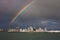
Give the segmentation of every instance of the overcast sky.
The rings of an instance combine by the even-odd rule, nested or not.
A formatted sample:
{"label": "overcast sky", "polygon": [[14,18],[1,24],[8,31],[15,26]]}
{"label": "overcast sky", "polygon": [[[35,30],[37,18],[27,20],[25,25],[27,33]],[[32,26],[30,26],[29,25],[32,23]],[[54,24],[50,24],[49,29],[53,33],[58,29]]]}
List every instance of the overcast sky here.
{"label": "overcast sky", "polygon": [[37,18],[35,17],[40,18],[49,18],[54,19],[58,20],[56,19],[60,20],[60,0],[37,0],[36,2],[31,5],[31,6],[26,9],[26,14],[24,14],[30,16],[28,17],[32,17]]}
{"label": "overcast sky", "polygon": [[[24,13],[23,11],[21,16],[17,16],[19,17],[13,22],[15,23],[16,21],[16,24],[20,23],[21,25],[21,21],[23,23],[22,21],[26,22],[34,20],[43,20],[41,19],[45,20],[49,20],[48,19],[54,20],[59,22],[60,20],[60,0],[37,0],[32,4],[26,9],[25,9]],[[10,23],[12,19],[16,14],[22,7],[23,6],[29,2],[31,0],[0,0],[0,26],[10,25],[8,24]]]}

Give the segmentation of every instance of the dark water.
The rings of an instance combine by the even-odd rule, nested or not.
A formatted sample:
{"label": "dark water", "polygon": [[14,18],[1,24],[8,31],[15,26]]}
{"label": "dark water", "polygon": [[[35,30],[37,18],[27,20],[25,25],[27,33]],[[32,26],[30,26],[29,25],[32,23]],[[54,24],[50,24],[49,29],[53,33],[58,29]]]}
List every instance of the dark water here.
{"label": "dark water", "polygon": [[28,32],[30,33],[12,33],[4,32],[0,32],[0,40],[60,40],[60,33],[36,33],[30,32],[32,33]]}

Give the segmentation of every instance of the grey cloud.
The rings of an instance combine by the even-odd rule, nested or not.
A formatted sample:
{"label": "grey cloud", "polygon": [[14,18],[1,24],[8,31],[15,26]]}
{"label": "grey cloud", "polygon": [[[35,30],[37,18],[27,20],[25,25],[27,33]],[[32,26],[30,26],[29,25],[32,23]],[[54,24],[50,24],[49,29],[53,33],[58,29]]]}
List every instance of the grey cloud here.
{"label": "grey cloud", "polygon": [[49,18],[54,19],[58,20],[56,19],[60,20],[60,0],[36,0],[36,2],[29,6],[26,10],[26,14],[22,14],[27,16],[23,16],[25,17],[28,18],[26,17],[35,18]]}
{"label": "grey cloud", "polygon": [[10,23],[12,19],[16,14],[22,7],[23,6],[27,3],[27,0],[0,0],[0,21],[1,23],[0,24],[6,24]]}

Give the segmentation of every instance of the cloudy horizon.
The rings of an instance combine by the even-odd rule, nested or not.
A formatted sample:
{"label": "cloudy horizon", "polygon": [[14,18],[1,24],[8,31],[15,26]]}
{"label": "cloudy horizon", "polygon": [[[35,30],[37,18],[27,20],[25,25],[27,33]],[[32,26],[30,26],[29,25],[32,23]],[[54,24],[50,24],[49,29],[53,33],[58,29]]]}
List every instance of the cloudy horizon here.
{"label": "cloudy horizon", "polygon": [[[16,14],[22,7],[23,6],[29,2],[31,0],[0,0],[0,26],[4,28],[6,28],[3,26],[10,26],[8,27],[15,26],[19,26],[19,28],[22,24],[22,26],[25,25],[25,26],[29,24],[33,26],[37,26],[34,24],[38,24],[41,25],[41,22],[43,26],[44,24],[44,28],[46,24],[47,27],[46,28],[51,28],[52,29],[57,28],[58,29],[59,28],[60,30],[60,24],[59,26],[60,22],[60,0],[37,0],[27,8],[26,8],[24,12],[20,13],[22,14],[18,16],[15,21],[11,24],[10,23],[13,18]],[[49,25],[49,26],[48,27],[48,25]]]}

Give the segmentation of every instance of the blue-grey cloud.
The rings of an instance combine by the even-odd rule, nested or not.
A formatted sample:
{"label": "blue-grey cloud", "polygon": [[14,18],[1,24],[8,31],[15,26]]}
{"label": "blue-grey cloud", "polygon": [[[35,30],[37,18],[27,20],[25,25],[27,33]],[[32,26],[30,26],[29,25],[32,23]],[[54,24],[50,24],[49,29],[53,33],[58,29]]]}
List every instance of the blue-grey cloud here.
{"label": "blue-grey cloud", "polygon": [[[2,27],[2,26],[10,26],[10,27],[16,27],[16,26],[19,26],[19,27],[22,26],[23,27],[32,25],[31,26],[35,26],[36,27],[37,26],[38,27],[38,26],[42,26],[43,25],[43,27],[47,26],[46,28],[51,28],[51,29],[54,29],[54,28],[60,28],[60,25],[59,25],[60,24],[60,0],[36,0],[37,1],[27,8],[24,12],[22,12],[22,15],[18,16],[18,18],[14,21],[14,23],[10,25],[9,23],[10,23],[10,22],[17,12],[18,12],[18,10],[20,10],[22,8],[22,6],[24,6],[29,0],[0,0],[0,25]],[[48,19],[50,19],[49,21]],[[42,20],[42,21],[41,21]],[[44,21],[43,20],[44,20]],[[42,23],[41,23],[42,22]]]}
{"label": "blue-grey cloud", "polygon": [[4,25],[2,26],[8,25],[11,21],[12,19],[16,14],[22,7],[23,6],[30,0],[0,0],[0,26]]}
{"label": "blue-grey cloud", "polygon": [[38,0],[28,8],[26,10],[26,14],[22,14],[27,16],[25,17],[37,18],[49,18],[57,20],[60,20],[60,0]]}
{"label": "blue-grey cloud", "polygon": [[[35,26],[35,27],[42,26],[42,27],[45,27],[49,29],[51,28],[51,29],[56,29],[56,28],[59,29],[60,28],[60,25],[59,24],[60,24],[60,0],[36,0],[37,1],[27,8],[24,12],[22,12],[22,14],[19,16],[18,17],[13,24],[21,27],[21,26],[24,26],[24,27],[32,25],[34,27]],[[43,20],[41,21],[41,20]],[[43,21],[44,20],[44,21]],[[41,23],[42,22],[42,23]],[[43,25],[43,26],[42,25]]]}

